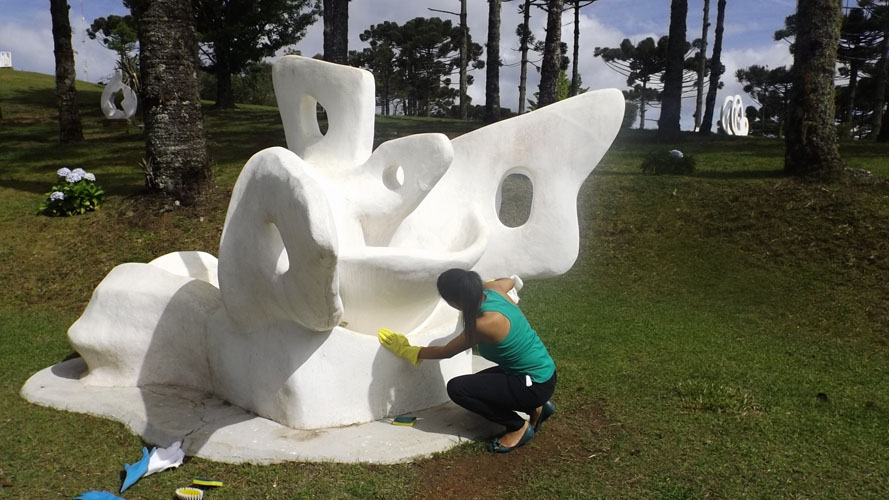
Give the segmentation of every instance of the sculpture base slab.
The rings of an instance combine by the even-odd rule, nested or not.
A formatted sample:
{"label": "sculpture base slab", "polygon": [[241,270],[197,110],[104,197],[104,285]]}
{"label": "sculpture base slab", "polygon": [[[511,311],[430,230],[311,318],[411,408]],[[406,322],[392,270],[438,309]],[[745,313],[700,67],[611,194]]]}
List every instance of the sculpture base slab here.
{"label": "sculpture base slab", "polygon": [[[388,463],[406,462],[449,449],[467,441],[486,438],[504,430],[500,427],[451,403],[411,413],[418,418],[413,427],[391,425],[391,419],[344,427],[309,430],[292,429],[256,415],[205,393],[180,387],[158,386],[135,388],[92,387],[83,385],[79,379],[88,370],[82,358],[74,358],[42,370],[31,377],[22,388],[22,397],[36,404],[109,418],[121,422],[148,443],[164,447],[180,440],[187,455],[228,463],[254,463],[265,464],[290,461],[314,461]],[[474,356],[473,372],[491,366],[487,361]]]}

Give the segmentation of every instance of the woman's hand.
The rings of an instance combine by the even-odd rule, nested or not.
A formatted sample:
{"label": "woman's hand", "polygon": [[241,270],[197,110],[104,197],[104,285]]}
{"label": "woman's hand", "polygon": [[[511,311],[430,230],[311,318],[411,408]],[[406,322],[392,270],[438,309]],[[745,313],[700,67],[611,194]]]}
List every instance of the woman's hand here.
{"label": "woman's hand", "polygon": [[421,348],[418,346],[412,346],[404,335],[397,333],[385,328],[378,329],[378,337],[380,344],[387,348],[395,354],[412,362],[415,366],[420,364],[423,361],[417,357]]}

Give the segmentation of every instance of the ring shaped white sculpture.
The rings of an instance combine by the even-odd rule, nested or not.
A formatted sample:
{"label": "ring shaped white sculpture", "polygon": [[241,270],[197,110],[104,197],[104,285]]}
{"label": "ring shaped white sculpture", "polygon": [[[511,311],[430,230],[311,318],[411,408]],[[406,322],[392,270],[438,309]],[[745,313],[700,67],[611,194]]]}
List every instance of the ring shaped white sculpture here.
{"label": "ring shaped white sculpture", "polygon": [[[288,55],[274,65],[273,79],[288,146],[262,150],[249,159],[233,189],[217,258],[202,252],[175,252],[146,264],[130,263],[115,267],[96,289],[82,317],[69,329],[69,339],[89,367],[80,382],[89,386],[130,387],[163,384],[198,389],[284,425],[299,429],[317,429],[366,422],[447,402],[446,380],[472,371],[470,352],[412,367],[379,346],[376,330],[383,326],[407,334],[413,344],[443,344],[461,329],[457,314],[438,298],[435,282],[439,273],[451,267],[472,268],[487,278],[517,273],[526,278],[559,275],[573,266],[579,247],[576,201],[579,188],[612,143],[623,117],[624,97],[615,89],[590,92],[449,140],[443,134],[421,134],[388,141],[372,151],[375,104],[374,78],[364,70]],[[495,204],[504,178],[518,172],[532,179],[534,196],[528,221],[518,228],[508,228],[499,221]],[[319,133],[315,103],[323,104],[329,119],[328,132]]]}
{"label": "ring shaped white sculpture", "polygon": [[[101,96],[101,108],[105,117],[110,120],[129,120],[135,113],[137,108],[138,102],[137,96],[133,90],[122,82],[122,72],[116,71],[111,79],[105,87]],[[115,103],[118,92],[122,94],[123,98],[119,107]]]}
{"label": "ring shaped white sculpture", "polygon": [[746,115],[742,99],[738,94],[733,96],[727,96],[721,110],[720,121],[723,129],[727,135],[746,136],[749,134],[749,121]]}

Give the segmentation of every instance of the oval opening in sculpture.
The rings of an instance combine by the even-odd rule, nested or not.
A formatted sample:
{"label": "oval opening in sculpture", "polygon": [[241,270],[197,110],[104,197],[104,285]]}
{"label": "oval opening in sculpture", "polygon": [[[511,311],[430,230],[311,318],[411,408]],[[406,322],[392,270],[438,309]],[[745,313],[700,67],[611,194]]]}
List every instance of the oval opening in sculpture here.
{"label": "oval opening in sculpture", "polygon": [[404,170],[401,165],[394,164],[396,165],[390,165],[386,167],[383,173],[383,182],[386,187],[391,190],[399,190],[404,184]]}
{"label": "oval opening in sculpture", "polygon": [[322,136],[326,135],[329,129],[329,124],[328,115],[326,110],[322,104],[318,101],[316,110],[318,125],[318,129]]}
{"label": "oval opening in sculpture", "polygon": [[533,195],[533,184],[528,176],[520,173],[511,173],[506,176],[500,186],[498,196],[498,205],[497,209],[499,221],[507,227],[514,228],[524,225],[530,217]]}

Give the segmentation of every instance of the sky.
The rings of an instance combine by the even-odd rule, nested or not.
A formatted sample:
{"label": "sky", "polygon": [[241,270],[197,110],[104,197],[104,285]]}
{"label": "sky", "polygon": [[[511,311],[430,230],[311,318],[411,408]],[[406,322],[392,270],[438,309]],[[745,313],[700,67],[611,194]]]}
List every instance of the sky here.
{"label": "sky", "polygon": [[[627,89],[625,78],[609,68],[592,54],[596,46],[617,47],[624,38],[637,42],[649,36],[656,39],[669,33],[670,0],[598,0],[581,11],[579,68],[584,86],[591,89],[610,88]],[[783,27],[784,18],[795,11],[796,0],[727,0],[722,58],[726,71],[723,80],[726,86],[717,95],[717,112],[726,96],[740,94],[746,105],[754,104],[734,77],[735,70],[757,64],[772,68],[792,64],[787,43],[773,41],[773,32]],[[18,70],[55,74],[49,3],[44,0],[0,0],[0,51],[11,51],[13,67]],[[107,81],[113,73],[115,54],[87,36],[85,31],[95,18],[128,14],[120,0],[69,0],[77,78],[89,82]],[[401,24],[415,17],[435,17],[450,18],[456,23],[458,17],[430,11],[434,9],[459,12],[460,0],[350,0],[350,50],[359,50],[366,46],[357,36],[372,24],[390,20]],[[515,28],[521,21],[516,0],[502,3],[501,40],[501,107],[518,109],[519,55]],[[488,1],[468,0],[468,25],[474,41],[483,45],[487,38]],[[322,52],[322,24],[319,20],[294,48],[309,56]],[[701,36],[703,0],[688,0],[687,37],[690,41]],[[475,81],[468,91],[474,104],[484,104],[485,69],[473,71]],[[563,14],[562,40],[568,44],[569,55],[573,53],[573,11]],[[535,8],[531,18],[532,29],[538,39],[545,39],[546,14]],[[692,97],[682,101],[682,129],[692,129],[695,103]],[[712,51],[717,1],[711,0],[708,41]],[[539,74],[532,67],[528,73],[529,96],[538,89]],[[659,112],[652,110],[646,118],[656,120]],[[656,128],[656,122],[647,120],[646,128]]]}

